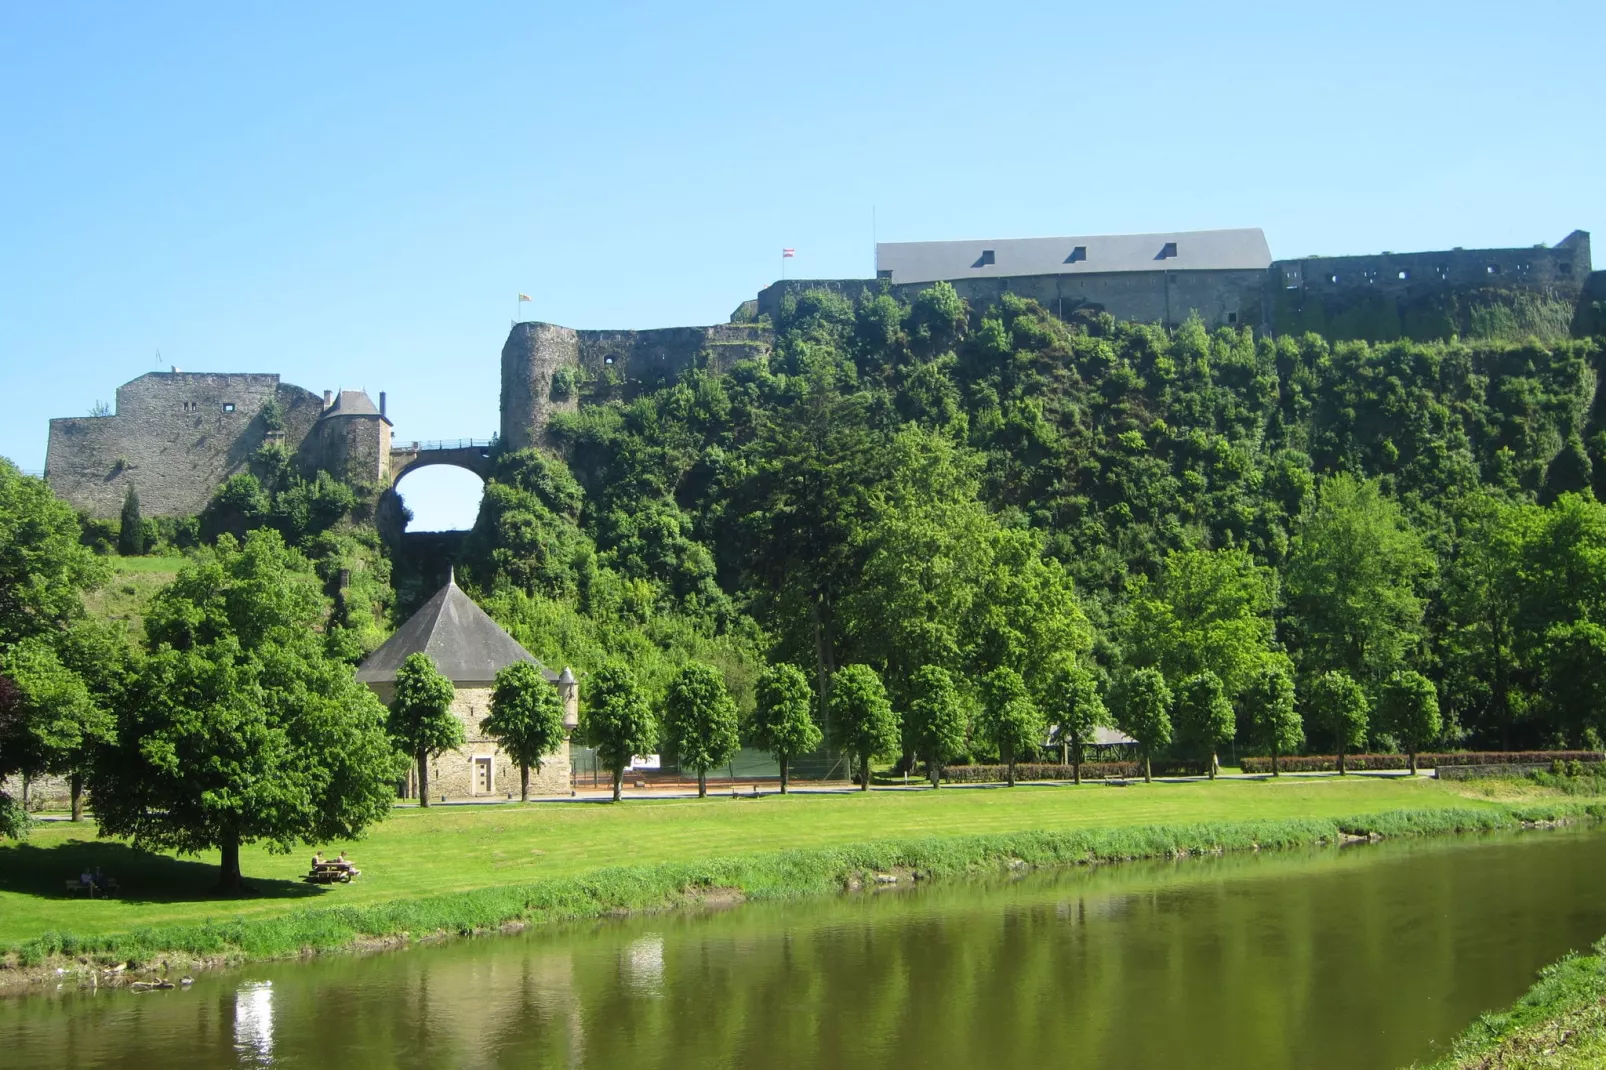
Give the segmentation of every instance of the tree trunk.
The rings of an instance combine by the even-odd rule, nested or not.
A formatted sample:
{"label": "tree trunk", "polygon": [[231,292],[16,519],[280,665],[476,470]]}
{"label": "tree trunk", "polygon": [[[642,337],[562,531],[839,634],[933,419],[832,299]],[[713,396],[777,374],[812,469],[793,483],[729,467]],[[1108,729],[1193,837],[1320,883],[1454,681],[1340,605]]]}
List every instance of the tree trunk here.
{"label": "tree trunk", "polygon": [[788,792],[789,772],[789,758],[785,754],[779,757],[780,779],[780,793],[785,796]]}
{"label": "tree trunk", "polygon": [[1338,751],[1338,773],[1342,776],[1347,775],[1345,756],[1345,750],[1341,746]]}
{"label": "tree trunk", "polygon": [[1011,744],[1006,743],[1004,756],[1006,765],[1006,780],[1007,786],[1011,787],[1015,786],[1015,771],[1014,748]]}
{"label": "tree trunk", "polygon": [[706,774],[705,770],[699,770],[698,775],[698,798],[706,798],[707,793]]}
{"label": "tree trunk", "polygon": [[1073,772],[1073,783],[1079,785],[1081,781],[1080,767],[1082,763],[1081,741],[1079,737],[1073,739],[1070,744],[1071,748],[1070,755]]}
{"label": "tree trunk", "polygon": [[70,776],[71,806],[71,822],[82,822],[84,809],[83,800],[83,777],[80,771],[74,770]]}
{"label": "tree trunk", "polygon": [[623,767],[612,769],[612,801],[616,802],[620,801],[622,794]]}
{"label": "tree trunk", "polygon": [[527,802],[529,794],[529,765],[522,762],[520,766],[521,788],[521,802]]}
{"label": "tree trunk", "polygon": [[1062,752],[1061,765],[1062,767],[1069,764],[1069,745],[1063,738],[1061,746]]}
{"label": "tree trunk", "polygon": [[243,890],[243,882],[240,864],[240,845],[237,837],[227,836],[219,845],[221,858],[220,863],[219,889],[226,893],[237,894]]}
{"label": "tree trunk", "polygon": [[1279,755],[1277,746],[1274,740],[1271,748],[1272,770],[1272,774],[1275,778],[1280,776],[1278,761]]}
{"label": "tree trunk", "polygon": [[428,755],[421,750],[417,755],[417,759],[419,778],[419,798],[421,808],[430,806],[429,793],[428,768]]}
{"label": "tree trunk", "polygon": [[942,766],[935,761],[928,761],[928,776],[934,790],[940,788],[941,772]]}
{"label": "tree trunk", "polygon": [[1218,770],[1218,754],[1213,751],[1210,755],[1209,768],[1209,779],[1212,780],[1216,779]]}
{"label": "tree trunk", "polygon": [[869,791],[870,787],[870,768],[871,756],[868,752],[861,755],[861,790],[865,791]]}
{"label": "tree trunk", "polygon": [[1416,776],[1418,772],[1417,753],[1413,750],[1408,753],[1408,763],[1410,776]]}
{"label": "tree trunk", "polygon": [[816,598],[812,611],[814,622],[817,663],[817,691],[823,732],[828,744],[831,739],[831,729],[828,702],[829,687],[834,667],[834,652],[829,621],[829,603],[826,595],[820,594]]}
{"label": "tree trunk", "polygon": [[1143,752],[1144,775],[1146,783],[1152,783],[1152,772],[1150,756],[1147,750]]}

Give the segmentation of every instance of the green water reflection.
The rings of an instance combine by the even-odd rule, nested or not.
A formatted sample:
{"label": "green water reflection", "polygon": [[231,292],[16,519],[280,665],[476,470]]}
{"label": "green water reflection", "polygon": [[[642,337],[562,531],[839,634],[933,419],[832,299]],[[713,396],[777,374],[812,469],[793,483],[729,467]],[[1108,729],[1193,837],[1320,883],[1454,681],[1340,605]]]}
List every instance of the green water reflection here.
{"label": "green water reflection", "polygon": [[918,1067],[1190,1067],[1391,1068],[1427,1055],[1484,1010],[1507,1003],[1527,987],[1536,968],[1606,934],[1606,835],[1570,832],[1125,866],[788,904],[758,904],[720,913],[641,918],[366,957],[266,966],[201,978],[192,989],[150,993],[72,991],[0,1001],[0,1067],[854,1067],[906,1062]]}

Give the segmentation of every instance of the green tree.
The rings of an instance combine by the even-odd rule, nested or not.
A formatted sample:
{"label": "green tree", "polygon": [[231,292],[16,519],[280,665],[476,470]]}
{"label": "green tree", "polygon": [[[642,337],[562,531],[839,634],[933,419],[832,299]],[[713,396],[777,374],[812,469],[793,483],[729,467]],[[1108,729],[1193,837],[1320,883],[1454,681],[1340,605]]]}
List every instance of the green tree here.
{"label": "green tree", "polygon": [[1175,697],[1176,709],[1176,729],[1179,741],[1186,751],[1206,758],[1210,780],[1216,778],[1219,764],[1217,755],[1220,745],[1233,739],[1236,728],[1236,718],[1221,681],[1213,672],[1208,670],[1186,678],[1179,686]]}
{"label": "green tree", "polygon": [[530,768],[541,771],[546,757],[559,751],[567,739],[562,703],[555,688],[532,662],[520,661],[504,667],[495,676],[489,714],[481,723],[481,727],[520,767],[521,801],[528,801]]}
{"label": "green tree", "polygon": [[782,795],[787,793],[789,784],[789,763],[793,757],[811,752],[820,745],[823,735],[811,712],[813,696],[806,676],[794,665],[783,663],[767,667],[759,678],[752,727],[755,744],[775,756],[779,765]]}
{"label": "green tree", "polygon": [[1417,774],[1417,753],[1437,739],[1442,729],[1439,696],[1433,683],[1414,669],[1393,673],[1383,690],[1378,711],[1384,729],[1394,734],[1405,748],[1409,757],[1409,772]]}
{"label": "green tree", "polygon": [[595,748],[602,763],[612,774],[613,802],[621,799],[623,774],[635,755],[651,753],[658,744],[658,726],[648,703],[629,668],[621,662],[610,662],[592,673],[581,718],[580,731],[587,743]]}
{"label": "green tree", "polygon": [[1249,708],[1249,719],[1257,742],[1270,752],[1273,777],[1280,776],[1278,761],[1280,754],[1296,751],[1305,741],[1303,723],[1296,709],[1294,680],[1287,669],[1279,664],[1270,664],[1263,667],[1251,682],[1242,701]]}
{"label": "green tree", "polygon": [[389,814],[400,766],[386,733],[384,708],[343,663],[326,659],[318,631],[326,606],[305,560],[285,548],[277,533],[259,530],[242,547],[224,538],[213,555],[191,563],[159,594],[146,623],[151,652],[119,706],[113,742],[99,749],[90,782],[101,834],[130,837],[138,848],[171,848],[183,853],[220,850],[220,888],[241,891],[240,846],[264,841],[272,851],[287,852],[296,844],[354,837]]}
{"label": "green tree", "polygon": [[396,672],[393,698],[389,709],[388,729],[398,749],[412,759],[417,769],[420,807],[429,807],[429,761],[464,744],[465,736],[462,721],[451,711],[456,691],[451,681],[441,674],[427,654],[415,651],[406,658]]}
{"label": "green tree", "polygon": [[682,767],[697,771],[699,798],[706,797],[706,780],[708,771],[728,762],[740,747],[737,710],[719,670],[707,664],[692,662],[681,668],[671,680],[664,699],[664,729]]}
{"label": "green tree", "polygon": [[934,789],[940,787],[942,768],[966,748],[969,727],[965,709],[950,674],[940,666],[926,665],[914,672],[907,717],[916,752],[926,763],[928,776]]}
{"label": "green tree", "polygon": [[140,556],[145,552],[144,530],[139,497],[136,489],[131,483],[121,510],[118,544],[118,554],[125,557]]}
{"label": "green tree", "polygon": [[1342,670],[1354,677],[1381,681],[1421,638],[1425,603],[1419,592],[1434,564],[1420,535],[1375,481],[1361,481],[1345,473],[1329,477],[1320,487],[1316,509],[1294,538],[1288,572],[1289,606],[1298,629],[1303,666],[1307,671]]}
{"label": "green tree", "polygon": [[0,749],[16,770],[30,776],[68,774],[73,784],[73,820],[82,819],[81,782],[96,747],[112,736],[112,716],[96,702],[82,678],[62,663],[47,638],[34,635],[0,653],[0,670],[16,688],[9,737],[0,741]]}
{"label": "green tree", "polygon": [[109,565],[80,543],[78,518],[69,505],[54,496],[43,480],[22,475],[10,462],[0,457],[0,648],[29,636],[53,632],[83,615],[82,594],[103,584],[112,575]]}
{"label": "green tree", "polygon": [[870,789],[872,760],[891,756],[900,745],[900,726],[880,678],[870,666],[858,663],[845,666],[836,673],[829,694],[830,723],[833,741],[856,758],[862,791]]}
{"label": "green tree", "polygon": [[1045,729],[1042,715],[1033,701],[1019,673],[1009,668],[997,668],[983,680],[985,699],[978,727],[984,739],[997,748],[1006,767],[1006,781],[1009,786],[1015,785],[1015,768],[1020,754],[1030,752],[1041,743]]}
{"label": "green tree", "polygon": [[1158,667],[1169,680],[1181,680],[1207,671],[1217,676],[1229,700],[1239,694],[1260,667],[1270,649],[1276,594],[1275,572],[1257,564],[1246,550],[1236,549],[1174,552],[1166,556],[1158,584],[1140,587],[1132,602],[1127,656],[1136,664]]}
{"label": "green tree", "polygon": [[1364,691],[1348,674],[1340,670],[1330,670],[1315,679],[1307,691],[1307,700],[1313,720],[1331,734],[1335,742],[1340,776],[1346,773],[1345,757],[1348,751],[1364,745],[1367,738],[1369,707]]}
{"label": "green tree", "polygon": [[1119,705],[1118,724],[1121,730],[1138,742],[1143,757],[1145,782],[1152,782],[1152,755],[1170,744],[1173,734],[1170,712],[1173,698],[1162,674],[1154,668],[1141,668],[1132,672],[1122,688]]}
{"label": "green tree", "polygon": [[1039,703],[1047,720],[1054,724],[1063,749],[1062,758],[1068,759],[1073,769],[1073,782],[1080,784],[1080,768],[1084,755],[1084,748],[1092,739],[1096,728],[1107,723],[1108,713],[1095,676],[1089,669],[1074,659],[1061,659],[1050,677]]}

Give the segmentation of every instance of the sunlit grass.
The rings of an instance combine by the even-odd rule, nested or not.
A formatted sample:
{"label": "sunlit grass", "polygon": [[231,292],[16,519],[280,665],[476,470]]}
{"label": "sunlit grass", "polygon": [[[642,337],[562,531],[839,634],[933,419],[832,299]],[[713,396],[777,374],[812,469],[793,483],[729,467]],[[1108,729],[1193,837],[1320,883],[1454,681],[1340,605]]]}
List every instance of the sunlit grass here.
{"label": "sunlit grass", "polygon": [[[219,901],[210,897],[217,857],[183,861],[96,839],[90,823],[42,822],[24,843],[0,845],[0,946],[13,945],[51,929],[93,934],[224,917],[260,917],[316,905],[361,905],[577,876],[609,867],[766,855],[789,850],[831,849],[888,840],[1295,819],[1329,819],[1394,810],[1497,807],[1424,780],[1349,777],[1140,785],[1032,786],[782,797],[628,800],[618,805],[583,802],[401,808],[360,843],[323,845],[326,853],[347,849],[364,872],[358,881],[324,890],[300,885],[312,849],[285,856],[250,846],[241,853],[245,875],[263,893],[259,898]],[[62,882],[98,865],[122,884],[123,899],[67,899]]]}

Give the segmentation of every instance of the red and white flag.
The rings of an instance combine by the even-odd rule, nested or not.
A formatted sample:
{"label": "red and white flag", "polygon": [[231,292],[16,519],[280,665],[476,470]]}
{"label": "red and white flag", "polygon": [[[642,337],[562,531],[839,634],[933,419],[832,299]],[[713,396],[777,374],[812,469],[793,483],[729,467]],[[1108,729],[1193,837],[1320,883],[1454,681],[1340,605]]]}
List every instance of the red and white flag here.
{"label": "red and white flag", "polygon": [[782,253],[782,258],[791,258],[795,257],[795,250],[792,248],[783,248]]}

